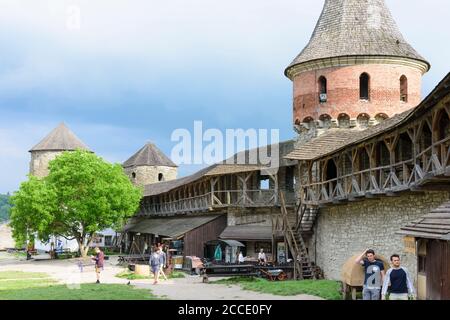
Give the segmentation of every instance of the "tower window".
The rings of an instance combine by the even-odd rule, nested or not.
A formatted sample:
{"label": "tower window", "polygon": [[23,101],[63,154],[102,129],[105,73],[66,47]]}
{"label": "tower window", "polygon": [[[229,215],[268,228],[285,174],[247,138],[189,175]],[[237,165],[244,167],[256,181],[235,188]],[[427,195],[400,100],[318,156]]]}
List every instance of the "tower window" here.
{"label": "tower window", "polygon": [[323,76],[322,75],[319,79],[319,101],[322,103],[327,101],[327,79]]}
{"label": "tower window", "polygon": [[402,75],[400,79],[400,100],[404,102],[407,102],[408,100],[408,81],[406,76],[404,75]]}
{"label": "tower window", "polygon": [[158,176],[158,180],[159,182],[164,181],[164,177],[162,173],[159,173]]}
{"label": "tower window", "polygon": [[136,173],[134,172],[132,172],[132,178],[135,179],[136,177]]}
{"label": "tower window", "polygon": [[363,73],[360,77],[360,99],[363,100],[369,100],[369,94],[370,86],[369,88],[370,82],[370,78],[368,74],[367,73]]}

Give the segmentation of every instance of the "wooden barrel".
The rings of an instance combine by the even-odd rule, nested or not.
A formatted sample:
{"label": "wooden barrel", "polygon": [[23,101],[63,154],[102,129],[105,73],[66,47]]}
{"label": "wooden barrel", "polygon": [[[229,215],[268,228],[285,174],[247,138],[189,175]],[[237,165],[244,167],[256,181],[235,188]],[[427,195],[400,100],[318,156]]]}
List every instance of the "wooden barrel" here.
{"label": "wooden barrel", "polygon": [[145,264],[141,265],[140,264],[136,264],[135,267],[135,271],[134,271],[136,275],[149,276],[150,276],[150,266]]}

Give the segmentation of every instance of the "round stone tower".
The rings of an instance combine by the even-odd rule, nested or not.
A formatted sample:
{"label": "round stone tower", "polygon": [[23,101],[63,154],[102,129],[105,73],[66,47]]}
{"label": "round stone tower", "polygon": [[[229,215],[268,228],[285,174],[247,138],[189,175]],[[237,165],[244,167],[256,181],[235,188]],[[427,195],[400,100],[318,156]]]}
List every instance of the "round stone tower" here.
{"label": "round stone tower", "polygon": [[134,184],[139,186],[143,186],[154,183],[177,179],[177,165],[170,160],[165,154],[152,143],[148,143],[126,161],[122,165],[126,173]]}
{"label": "round stone tower", "polygon": [[365,128],[418,105],[421,100],[421,77],[430,69],[430,64],[407,43],[400,32],[384,0],[326,0],[323,10],[308,44],[303,50],[285,70],[285,75],[293,81],[293,120],[295,129],[299,134],[314,131],[313,135],[317,134],[316,129],[326,129],[331,127],[354,128]]}
{"label": "round stone tower", "polygon": [[43,177],[47,176],[49,172],[48,168],[49,162],[55,158],[64,151],[73,151],[78,149],[91,151],[64,123],[62,123],[53,130],[41,141],[30,150],[31,155],[30,170],[30,174],[39,177]]}

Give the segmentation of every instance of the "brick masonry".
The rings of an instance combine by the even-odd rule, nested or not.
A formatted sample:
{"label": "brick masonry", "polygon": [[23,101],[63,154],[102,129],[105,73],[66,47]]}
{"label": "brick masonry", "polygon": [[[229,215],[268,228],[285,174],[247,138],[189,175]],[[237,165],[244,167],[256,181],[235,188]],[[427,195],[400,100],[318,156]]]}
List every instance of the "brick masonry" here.
{"label": "brick masonry", "polygon": [[[334,67],[323,69],[303,72],[296,76],[293,81],[294,88],[293,121],[302,122],[309,117],[318,121],[321,115],[329,115],[333,119],[338,119],[339,115],[343,113],[348,115],[351,119],[355,119],[362,113],[368,114],[372,120],[379,114],[385,114],[390,117],[414,107],[421,102],[421,82],[422,74],[419,69],[407,66],[387,64],[368,64],[366,65],[356,65],[341,67]],[[370,101],[360,100],[359,91],[359,76],[366,71],[370,77]],[[327,102],[319,104],[319,79],[322,75],[327,78]],[[408,102],[400,101],[400,78],[404,74],[408,80]]]}
{"label": "brick masonry", "polygon": [[369,247],[387,258],[394,253],[400,254],[404,266],[408,268],[412,275],[416,275],[416,269],[417,260],[415,255],[404,253],[403,237],[395,234],[404,225],[422,216],[450,199],[450,191],[448,192],[433,192],[406,194],[396,197],[386,197],[379,200],[368,200],[336,206],[321,208],[315,228],[315,233],[309,241],[309,250],[311,257],[324,271],[325,277],[329,279],[341,280],[341,270],[344,263],[351,257]]}

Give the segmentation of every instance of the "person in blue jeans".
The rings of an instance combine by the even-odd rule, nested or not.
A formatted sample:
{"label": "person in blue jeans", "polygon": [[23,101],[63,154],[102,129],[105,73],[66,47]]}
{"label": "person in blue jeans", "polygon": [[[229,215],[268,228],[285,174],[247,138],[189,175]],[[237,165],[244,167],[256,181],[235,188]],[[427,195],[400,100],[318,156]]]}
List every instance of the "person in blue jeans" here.
{"label": "person in blue jeans", "polygon": [[374,250],[370,249],[366,249],[355,261],[356,264],[360,264],[364,269],[364,273],[365,275],[364,279],[363,292],[363,300],[380,300],[381,294],[382,283],[383,283],[385,273],[384,269],[384,265],[382,261],[375,259],[375,254]]}

